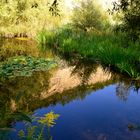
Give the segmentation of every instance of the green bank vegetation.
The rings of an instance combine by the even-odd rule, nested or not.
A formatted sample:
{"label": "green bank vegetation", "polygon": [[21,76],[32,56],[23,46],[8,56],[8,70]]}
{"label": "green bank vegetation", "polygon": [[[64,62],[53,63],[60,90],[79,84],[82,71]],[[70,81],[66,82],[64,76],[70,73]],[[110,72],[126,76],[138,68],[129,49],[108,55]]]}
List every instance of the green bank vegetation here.
{"label": "green bank vegetation", "polygon": [[138,52],[140,50],[139,46],[139,42],[134,43],[128,40],[126,42],[126,35],[121,33],[117,34],[109,33],[94,34],[96,33],[89,34],[85,32],[74,31],[70,29],[66,28],[62,28],[64,29],[59,29],[55,34],[54,32],[53,36],[47,37],[51,40],[47,40],[47,44],[52,47],[60,54],[64,56],[70,57],[73,59],[92,59],[94,63],[99,63],[108,67],[115,70],[128,75],[133,78],[138,78],[139,80],[140,72],[140,56]]}
{"label": "green bank vegetation", "polygon": [[139,53],[140,49],[140,37],[139,33],[140,26],[138,20],[140,17],[139,8],[139,1],[135,0],[130,2],[129,0],[125,0],[125,4],[123,0],[118,3],[114,3],[113,9],[108,10],[110,14],[114,14],[112,15],[119,18],[114,22],[117,24],[112,25],[109,21],[108,15],[100,10],[102,8],[98,6],[92,0],[88,1],[84,0],[78,3],[73,9],[73,14],[71,19],[71,23],[55,30],[44,30],[38,35],[38,39],[39,43],[45,46],[49,46],[54,49],[58,53],[64,56],[70,57],[73,59],[92,59],[94,63],[99,63],[114,70],[129,76],[135,79],[140,79],[140,57]]}

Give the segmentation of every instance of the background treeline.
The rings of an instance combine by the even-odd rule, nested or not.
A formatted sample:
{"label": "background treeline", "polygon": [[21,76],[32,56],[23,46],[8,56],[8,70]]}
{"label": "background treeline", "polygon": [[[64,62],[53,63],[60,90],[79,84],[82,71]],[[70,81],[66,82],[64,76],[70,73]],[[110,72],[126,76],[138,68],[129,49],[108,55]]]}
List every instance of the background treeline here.
{"label": "background treeline", "polygon": [[8,0],[0,0],[0,34],[9,37],[14,37],[19,36],[17,37],[35,36],[40,30],[45,29],[55,28],[64,24],[62,23],[67,23],[67,19],[71,19],[68,21],[73,24],[77,28],[85,30],[93,29],[97,31],[101,29],[105,30],[106,29],[112,30],[112,25],[116,31],[121,30],[121,32],[127,32],[130,39],[135,41],[139,38],[140,32],[140,23],[139,25],[140,17],[140,0],[120,0],[112,2],[112,7],[109,7],[108,12],[104,10],[99,4],[98,0],[73,0],[73,5],[71,9],[68,9],[65,4],[67,2],[64,0]]}

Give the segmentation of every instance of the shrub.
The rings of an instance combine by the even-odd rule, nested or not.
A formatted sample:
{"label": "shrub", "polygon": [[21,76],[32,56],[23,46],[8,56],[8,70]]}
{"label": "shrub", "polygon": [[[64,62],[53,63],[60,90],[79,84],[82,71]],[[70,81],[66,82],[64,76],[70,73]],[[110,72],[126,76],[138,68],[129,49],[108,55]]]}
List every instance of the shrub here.
{"label": "shrub", "polygon": [[103,27],[103,16],[100,10],[98,10],[102,7],[98,7],[96,3],[95,5],[95,1],[94,3],[93,0],[83,0],[79,2],[78,5],[74,7],[72,19],[72,23],[75,28],[78,28],[84,30],[89,30],[91,29],[97,32]]}

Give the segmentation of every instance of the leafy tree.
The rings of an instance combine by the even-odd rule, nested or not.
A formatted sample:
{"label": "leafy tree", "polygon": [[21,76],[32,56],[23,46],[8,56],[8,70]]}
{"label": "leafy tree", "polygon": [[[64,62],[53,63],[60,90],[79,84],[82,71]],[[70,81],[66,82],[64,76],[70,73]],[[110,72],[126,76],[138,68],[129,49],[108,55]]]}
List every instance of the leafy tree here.
{"label": "leafy tree", "polygon": [[[3,33],[10,34],[15,34],[15,36],[27,36],[27,33],[33,35],[35,35],[35,33],[43,28],[48,27],[48,28],[57,22],[59,25],[60,17],[59,19],[55,16],[60,15],[59,6],[60,6],[60,2],[57,0],[39,0],[41,1],[35,0],[0,0],[0,27],[1,25],[0,32],[2,35]],[[24,35],[19,35],[22,33]]]}
{"label": "leafy tree", "polygon": [[87,31],[88,29],[92,29],[96,31],[100,30],[103,26],[102,21],[103,17],[101,11],[99,9],[100,7],[95,4],[96,3],[91,0],[83,0],[79,2],[78,2],[76,6],[74,7],[73,11],[72,22],[74,26],[74,27]]}
{"label": "leafy tree", "polygon": [[122,18],[122,29],[125,31],[127,31],[129,36],[131,40],[135,41],[135,40],[139,39],[140,33],[140,23],[139,25],[140,19],[140,0],[119,0],[118,2],[114,2],[113,4],[113,8],[111,12],[113,13],[116,12],[123,15]]}

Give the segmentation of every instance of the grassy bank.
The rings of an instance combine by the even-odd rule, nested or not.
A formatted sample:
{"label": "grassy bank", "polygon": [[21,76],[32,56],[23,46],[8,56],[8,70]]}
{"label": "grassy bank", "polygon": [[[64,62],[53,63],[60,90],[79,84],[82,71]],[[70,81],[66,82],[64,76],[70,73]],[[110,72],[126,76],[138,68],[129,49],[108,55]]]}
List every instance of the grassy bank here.
{"label": "grassy bank", "polygon": [[45,31],[41,32],[38,36],[38,40],[41,44],[46,46],[50,46],[59,52],[59,54],[71,57],[72,59],[76,59],[80,58],[85,59],[91,59],[95,62],[100,63],[114,70],[127,75],[131,77],[136,79],[140,79],[140,57],[139,53],[140,49],[139,42],[134,43],[130,41],[129,40],[126,36],[126,34],[120,33],[102,33],[84,32],[72,29],[73,28],[62,28],[55,31]]}

